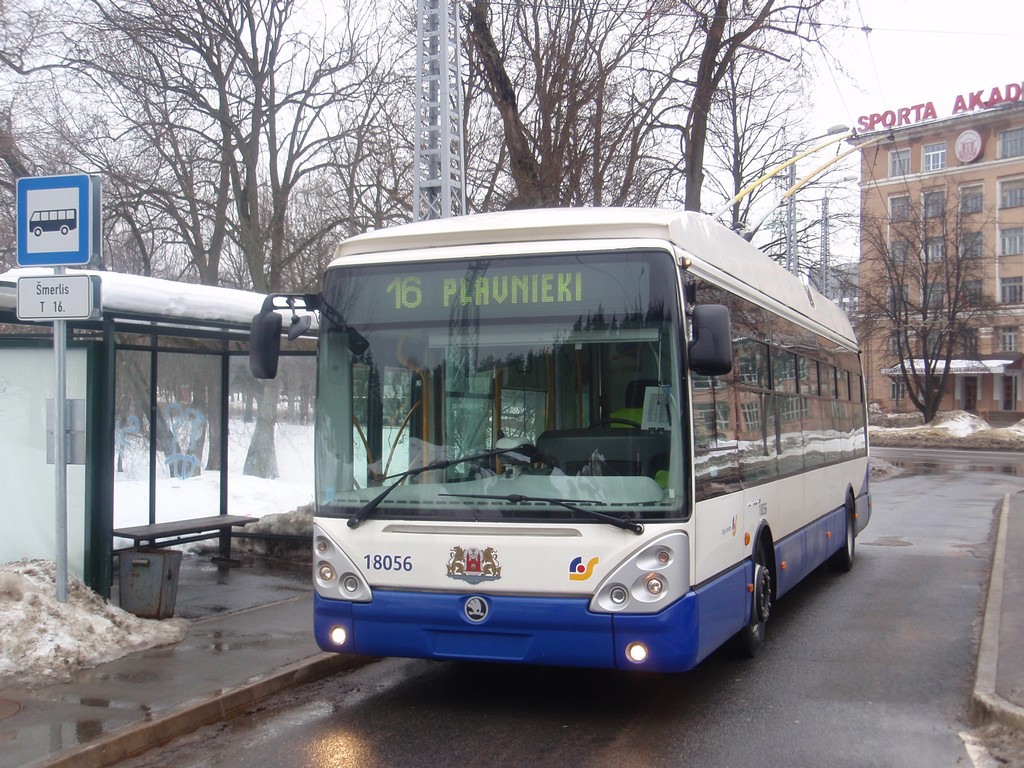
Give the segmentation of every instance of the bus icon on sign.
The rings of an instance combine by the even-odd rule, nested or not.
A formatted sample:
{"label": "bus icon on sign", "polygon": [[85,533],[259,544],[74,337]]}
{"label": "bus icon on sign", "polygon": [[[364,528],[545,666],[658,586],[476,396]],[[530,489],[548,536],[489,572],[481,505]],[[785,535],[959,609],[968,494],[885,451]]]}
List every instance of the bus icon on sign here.
{"label": "bus icon on sign", "polygon": [[77,209],[70,209],[39,210],[32,213],[29,222],[29,229],[36,237],[40,237],[44,232],[59,232],[64,236],[71,230],[77,229],[78,223],[78,214]]}

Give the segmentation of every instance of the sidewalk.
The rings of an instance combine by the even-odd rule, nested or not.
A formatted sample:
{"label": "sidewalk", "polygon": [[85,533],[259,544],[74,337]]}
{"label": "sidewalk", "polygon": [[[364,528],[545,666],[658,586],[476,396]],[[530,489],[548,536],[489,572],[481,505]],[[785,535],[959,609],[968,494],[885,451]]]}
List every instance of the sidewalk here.
{"label": "sidewalk", "polygon": [[[363,658],[321,653],[312,638],[312,588],[308,567],[294,573],[255,565],[219,569],[205,558],[185,558],[179,577],[175,616],[191,620],[190,632],[181,643],[132,654],[76,674],[70,682],[34,688],[0,688],[0,768],[23,766],[73,766],[79,768],[110,765],[207,724],[241,713],[258,701],[281,690],[366,662]],[[117,603],[116,584],[112,602]]]}
{"label": "sidewalk", "polygon": [[[192,621],[188,637],[176,645],[136,653],[79,673],[70,682],[41,687],[0,689],[0,768],[55,766],[94,768],[112,764],[202,726],[240,714],[260,700],[289,687],[365,663],[365,658],[320,653],[312,638],[312,593],[308,568],[294,573],[250,565],[220,569],[206,561],[187,557],[179,579],[175,615]],[[1006,497],[1002,506],[970,711],[972,723],[1000,722],[1024,731],[1024,602],[1024,494]]]}
{"label": "sidewalk", "polygon": [[969,711],[972,723],[977,726],[994,721],[1024,731],[1024,641],[1024,559],[1024,494],[1006,495],[999,515],[998,530],[978,656],[975,684]]}

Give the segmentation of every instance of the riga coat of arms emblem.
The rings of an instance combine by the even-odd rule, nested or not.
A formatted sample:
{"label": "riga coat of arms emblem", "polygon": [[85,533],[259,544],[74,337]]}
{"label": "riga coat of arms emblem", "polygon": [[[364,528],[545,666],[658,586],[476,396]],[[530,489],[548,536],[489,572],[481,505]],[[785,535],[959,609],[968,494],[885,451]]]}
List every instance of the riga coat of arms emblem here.
{"label": "riga coat of arms emblem", "polygon": [[483,548],[454,546],[451,550],[447,568],[447,577],[473,584],[498,580],[501,574],[501,569],[496,550],[491,547]]}

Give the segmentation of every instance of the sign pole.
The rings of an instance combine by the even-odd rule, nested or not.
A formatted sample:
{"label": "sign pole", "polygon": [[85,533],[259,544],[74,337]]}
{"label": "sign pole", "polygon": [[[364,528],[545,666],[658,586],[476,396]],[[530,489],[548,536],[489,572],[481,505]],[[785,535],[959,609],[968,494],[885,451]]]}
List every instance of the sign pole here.
{"label": "sign pole", "polygon": [[[55,393],[54,404],[55,520],[56,568],[56,597],[59,602],[66,603],[68,598],[68,562],[66,436],[66,319],[54,319]],[[64,266],[55,266],[54,270],[55,276],[63,276],[66,271]]]}
{"label": "sign pole", "polygon": [[68,598],[68,422],[66,390],[67,368],[67,319],[96,319],[101,316],[99,277],[87,275],[67,276],[65,266],[85,266],[101,257],[101,178],[80,174],[61,176],[17,178],[15,186],[17,259],[18,267],[54,267],[52,277],[18,277],[17,315],[19,320],[44,321],[52,319],[55,368],[53,457],[55,469],[55,530],[56,595],[59,602],[66,603]]}

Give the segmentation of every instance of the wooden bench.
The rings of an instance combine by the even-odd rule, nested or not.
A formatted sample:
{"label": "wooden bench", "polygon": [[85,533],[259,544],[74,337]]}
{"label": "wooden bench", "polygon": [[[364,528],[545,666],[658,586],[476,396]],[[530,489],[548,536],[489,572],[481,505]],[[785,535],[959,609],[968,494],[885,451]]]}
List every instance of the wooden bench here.
{"label": "wooden bench", "polygon": [[216,515],[206,517],[189,519],[115,529],[112,535],[133,540],[135,547],[145,546],[158,547],[169,546],[208,539],[216,532],[220,535],[220,555],[213,560],[232,563],[230,556],[231,529],[237,526],[243,526],[258,521],[255,517],[236,515]]}

